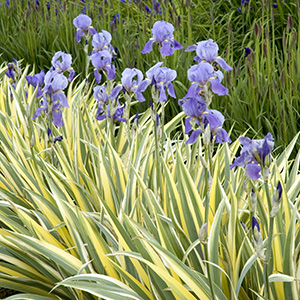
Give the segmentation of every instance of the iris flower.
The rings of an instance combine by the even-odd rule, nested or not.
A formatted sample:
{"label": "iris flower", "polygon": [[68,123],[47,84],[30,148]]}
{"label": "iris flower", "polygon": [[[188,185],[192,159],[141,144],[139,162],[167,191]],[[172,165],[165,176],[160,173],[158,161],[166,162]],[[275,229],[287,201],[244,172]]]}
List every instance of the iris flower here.
{"label": "iris flower", "polygon": [[92,54],[93,53],[95,53],[99,51],[106,50],[107,50],[114,55],[116,55],[115,51],[113,47],[110,43],[112,39],[111,35],[108,31],[104,30],[101,31],[103,32],[97,33],[93,36],[92,42],[93,50]]}
{"label": "iris flower", "polygon": [[257,140],[252,140],[247,137],[240,137],[239,140],[243,147],[240,153],[240,156],[236,158],[230,168],[231,169],[238,166],[242,167],[246,166],[246,174],[249,178],[254,180],[260,178],[261,174],[262,174],[265,180],[268,176],[269,172],[270,157],[270,153],[274,146],[273,138],[271,133],[268,133],[265,138]]}
{"label": "iris flower", "polygon": [[34,120],[40,115],[42,111],[48,112],[50,106],[52,117],[52,121],[55,126],[60,127],[64,125],[62,118],[62,109],[65,107],[69,107],[66,96],[63,91],[67,87],[68,83],[67,79],[64,75],[59,73],[56,71],[49,71],[45,76],[45,81],[44,79],[45,86],[43,92],[43,98],[41,101],[41,106],[36,111],[33,117]]}
{"label": "iris flower", "polygon": [[40,73],[32,75],[29,75],[25,77],[28,83],[34,87],[37,87],[37,92],[36,97],[38,97],[42,96],[43,93],[41,87],[42,87],[44,83],[45,73],[43,69]]}
{"label": "iris flower", "polygon": [[77,43],[79,43],[82,37],[86,35],[89,32],[93,35],[97,33],[95,29],[91,26],[92,22],[91,18],[86,15],[82,14],[80,14],[80,15],[75,18],[74,17],[73,23],[76,28],[77,28],[76,37]]}
{"label": "iris flower", "polygon": [[183,48],[183,46],[181,45],[175,40],[173,35],[174,29],[173,25],[165,21],[158,21],[154,23],[152,30],[153,37],[148,41],[144,47],[141,52],[142,54],[149,53],[152,51],[153,44],[154,42],[158,42],[160,46],[160,53],[164,56],[169,56],[174,54],[174,50],[178,50]]}
{"label": "iris flower", "polygon": [[165,88],[167,88],[168,93],[171,97],[176,98],[176,97],[173,85],[171,81],[175,79],[177,75],[177,71],[164,67],[160,66],[164,63],[160,62],[159,62],[147,71],[146,74],[147,78],[141,82],[141,83],[137,89],[137,93],[143,92],[147,87],[147,86],[151,84],[155,86],[156,89],[160,91],[159,99],[159,102],[163,102],[167,101],[167,97],[166,93]]}
{"label": "iris flower", "polygon": [[[193,130],[186,144],[191,144],[195,143],[201,133],[203,133],[205,128],[209,125],[211,134],[211,140],[215,135],[216,139],[216,143],[231,142],[231,141],[226,131],[222,128],[224,121],[224,117],[219,111],[215,110],[209,110],[205,102],[202,97],[198,95],[189,99],[182,103],[178,103],[181,105],[184,112],[188,116],[185,121],[185,133],[188,134]],[[194,123],[199,126],[194,131],[191,122],[195,122]]]}
{"label": "iris flower", "polygon": [[71,66],[72,62],[72,58],[71,54],[67,54],[61,51],[57,52],[56,52],[51,61],[52,65],[53,66],[51,70],[56,70],[60,73],[64,73],[65,71],[69,72],[69,76],[68,80],[71,82],[73,80],[75,73],[74,69]]}
{"label": "iris flower", "polygon": [[223,86],[221,82],[223,78],[223,74],[219,71],[215,71],[211,64],[204,62],[201,63],[193,66],[188,70],[188,78],[192,83],[185,98],[192,97],[200,93],[200,91],[206,92],[209,89],[211,89],[213,93],[220,95],[228,95],[228,89]]}
{"label": "iris flower", "polygon": [[93,66],[95,67],[94,74],[96,81],[99,84],[101,81],[101,75],[98,70],[102,70],[107,72],[107,76],[108,80],[113,80],[115,77],[115,66],[111,65],[112,57],[111,53],[107,50],[103,50],[98,52],[91,55],[91,61]]}
{"label": "iris flower", "polygon": [[277,214],[279,210],[280,202],[281,204],[282,194],[282,186],[279,180],[278,183],[278,184],[275,192],[272,198],[272,209],[270,213],[271,218],[272,217],[275,217]]}
{"label": "iris flower", "polygon": [[21,72],[20,67],[18,64],[17,60],[13,58],[13,62],[9,63],[8,63],[7,67],[8,65],[8,69],[7,73],[6,70],[4,73],[10,78],[11,78],[14,82],[16,78],[15,73],[19,74]]}
{"label": "iris flower", "polygon": [[143,73],[139,70],[135,68],[129,69],[131,68],[126,68],[122,73],[121,82],[124,89],[129,93],[133,92],[138,100],[141,102],[145,101],[145,99],[141,91],[138,90],[139,87],[143,80]]}
{"label": "iris flower", "polygon": [[218,55],[219,46],[211,39],[203,41],[199,42],[194,45],[187,47],[186,52],[194,51],[196,50],[197,55],[194,59],[199,63],[204,62],[214,63],[214,62],[218,64],[225,70],[232,70],[232,67],[231,67],[226,63],[224,59],[219,56]]}
{"label": "iris flower", "polygon": [[[126,118],[122,118],[122,117],[124,113],[124,106],[121,106],[119,102],[117,101],[118,102],[114,103],[113,108],[114,112],[113,113],[113,120],[121,122],[126,122]],[[99,120],[103,120],[107,118],[111,118],[110,106],[108,105],[107,104],[104,110],[103,106],[101,106],[98,107],[96,119]]]}

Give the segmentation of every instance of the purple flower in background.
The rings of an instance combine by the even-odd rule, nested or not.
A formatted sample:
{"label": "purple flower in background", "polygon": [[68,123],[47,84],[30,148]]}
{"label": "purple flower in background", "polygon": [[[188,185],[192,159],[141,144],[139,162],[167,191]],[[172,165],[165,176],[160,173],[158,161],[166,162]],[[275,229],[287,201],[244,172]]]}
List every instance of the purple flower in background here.
{"label": "purple flower in background", "polygon": [[139,91],[139,87],[143,80],[143,73],[139,70],[135,68],[131,69],[127,68],[122,72],[122,76],[121,80],[123,88],[129,93],[133,92],[138,100],[141,102],[143,102],[146,100],[143,95],[141,91]]}
{"label": "purple flower in background", "polygon": [[156,89],[160,91],[159,99],[159,102],[163,102],[167,101],[167,97],[166,93],[165,88],[167,88],[168,93],[171,97],[176,98],[176,97],[173,85],[171,82],[175,79],[177,75],[177,71],[164,67],[160,66],[164,63],[160,62],[159,62],[151,68],[146,72],[147,79],[143,80],[140,84],[137,90],[137,93],[142,92],[146,89],[148,85],[152,84],[154,85]]}
{"label": "purple flower in background", "polygon": [[94,74],[96,81],[99,84],[101,81],[101,75],[98,70],[102,70],[107,72],[107,76],[108,80],[113,80],[115,77],[115,66],[111,65],[112,58],[112,54],[108,51],[106,50],[102,50],[91,55],[91,61],[93,66],[95,67]]}
{"label": "purple flower in background", "polygon": [[148,41],[144,47],[141,52],[142,54],[149,53],[152,51],[152,47],[154,42],[158,42],[160,46],[160,53],[164,56],[169,56],[174,54],[174,50],[178,50],[183,48],[183,46],[181,45],[175,40],[173,35],[174,29],[173,25],[165,21],[158,21],[154,23],[152,30],[153,37]]}
{"label": "purple flower in background", "polygon": [[112,39],[111,35],[108,31],[104,30],[101,31],[103,32],[97,33],[94,36],[93,34],[92,44],[93,48],[94,48],[92,53],[94,54],[95,53],[99,51],[106,50],[110,51],[113,55],[116,55],[116,53],[114,49],[110,43]]}
{"label": "purple flower in background", "polygon": [[247,47],[245,49],[245,57],[249,56],[252,52],[251,48]]}
{"label": "purple flower in background", "polygon": [[29,75],[25,77],[28,83],[34,87],[37,87],[37,92],[36,97],[41,97],[43,92],[42,92],[41,88],[44,83],[45,73],[43,69],[40,73],[33,75]]}
{"label": "purple flower in background", "polygon": [[232,67],[231,67],[226,63],[224,59],[219,56],[218,55],[219,46],[211,39],[203,41],[199,42],[194,45],[188,47],[185,51],[188,52],[197,50],[196,51],[197,56],[194,58],[198,63],[205,62],[214,63],[214,62],[218,64],[225,70],[232,70]]}
{"label": "purple flower in background", "polygon": [[268,133],[265,138],[257,140],[252,140],[247,137],[240,137],[239,140],[243,147],[240,153],[240,156],[236,158],[230,168],[231,169],[238,166],[242,167],[246,166],[246,174],[249,178],[254,180],[259,178],[261,176],[260,173],[262,174],[265,180],[266,180],[269,174],[270,157],[270,153],[274,146],[274,139],[270,133]]}
{"label": "purple flower in background", "polygon": [[95,29],[91,26],[92,22],[91,18],[86,15],[82,14],[80,14],[80,15],[75,18],[74,17],[73,23],[76,28],[77,28],[76,37],[77,43],[79,43],[82,37],[86,35],[89,32],[93,35],[97,33]]}
{"label": "purple flower in background", "polygon": [[223,78],[223,74],[219,71],[215,71],[212,65],[207,62],[203,62],[199,64],[193,65],[188,71],[188,78],[192,83],[185,98],[188,98],[197,95],[201,90],[206,91],[209,87],[213,93],[220,95],[228,95],[228,89],[223,86],[220,82],[221,82]]}
{"label": "purple flower in background", "polygon": [[51,70],[56,70],[60,73],[64,73],[65,71],[69,72],[69,76],[68,80],[71,82],[73,80],[75,73],[74,69],[71,66],[72,62],[72,58],[71,54],[67,54],[61,51],[57,52],[56,52],[51,61],[52,65],[53,66]]}

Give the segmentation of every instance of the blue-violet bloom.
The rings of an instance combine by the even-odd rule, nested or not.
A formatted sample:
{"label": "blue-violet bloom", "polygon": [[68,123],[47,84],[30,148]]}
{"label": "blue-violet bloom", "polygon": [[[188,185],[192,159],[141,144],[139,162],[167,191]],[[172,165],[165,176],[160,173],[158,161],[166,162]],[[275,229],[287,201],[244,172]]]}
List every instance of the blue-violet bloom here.
{"label": "blue-violet bloom", "polygon": [[98,33],[96,33],[93,37],[92,41],[93,51],[92,53],[95,53],[99,51],[106,50],[110,51],[112,53],[110,54],[116,55],[116,53],[113,47],[110,43],[112,39],[112,38],[111,34],[107,31],[106,30],[102,30],[102,32]]}
{"label": "blue-violet bloom", "polygon": [[77,28],[76,37],[77,43],[79,43],[82,37],[86,35],[89,32],[93,35],[97,33],[95,29],[91,26],[92,22],[91,18],[86,15],[82,14],[80,14],[80,15],[75,18],[74,17],[73,23],[76,28]]}
{"label": "blue-violet bloom", "polygon": [[32,75],[29,75],[25,77],[28,83],[31,85],[36,88],[37,86],[37,91],[36,96],[37,98],[43,95],[41,94],[43,93],[41,87],[42,87],[44,83],[45,73],[43,69],[40,73]]}
{"label": "blue-violet bloom", "polygon": [[220,65],[223,69],[228,71],[233,69],[225,62],[225,60],[219,56],[218,55],[219,46],[211,39],[203,41],[199,42],[194,45],[187,47],[186,52],[194,51],[196,50],[197,55],[194,59],[199,63],[204,62],[214,63],[214,62]]}
{"label": "blue-violet bloom", "polygon": [[112,54],[107,50],[102,50],[91,55],[91,61],[93,66],[95,67],[94,74],[96,81],[99,84],[101,81],[101,75],[98,70],[102,70],[107,72],[107,76],[108,80],[113,80],[115,77],[115,68],[116,67],[111,64],[112,60]]}
{"label": "blue-violet bloom", "polygon": [[203,62],[192,66],[188,71],[188,78],[192,83],[185,98],[193,97],[201,92],[202,93],[206,94],[209,88],[214,93],[218,95],[228,95],[228,89],[223,86],[221,82],[223,78],[223,74],[219,70],[215,71],[212,65],[207,62]]}
{"label": "blue-violet bloom", "polygon": [[174,50],[178,50],[183,48],[183,46],[181,45],[175,40],[173,35],[174,29],[173,25],[165,21],[158,21],[154,23],[152,30],[153,37],[148,41],[144,47],[141,52],[142,54],[149,53],[152,51],[152,47],[154,42],[158,42],[160,46],[160,53],[164,56],[169,56],[174,54]]}
{"label": "blue-violet bloom", "polygon": [[148,70],[146,73],[147,78],[141,82],[141,83],[138,87],[137,92],[143,92],[147,87],[147,86],[151,84],[155,86],[156,89],[160,91],[159,99],[159,102],[163,102],[167,101],[167,97],[166,93],[165,88],[167,88],[168,93],[171,97],[176,98],[176,97],[173,85],[171,81],[173,81],[177,76],[177,72],[174,70],[164,67],[160,66],[164,63],[160,62],[159,62]]}
{"label": "blue-violet bloom", "polygon": [[230,168],[231,169],[238,166],[242,166],[242,167],[246,166],[246,175],[251,179],[255,180],[259,178],[262,174],[265,181],[269,174],[269,167],[271,158],[270,153],[274,146],[273,138],[271,133],[268,133],[265,138],[257,140],[252,140],[247,137],[240,137],[239,140],[243,147],[240,153],[240,156],[236,158]]}
{"label": "blue-violet bloom", "polygon": [[69,72],[69,76],[68,80],[71,82],[73,80],[75,73],[74,69],[71,66],[72,62],[72,58],[71,54],[67,54],[61,51],[57,51],[53,57],[51,62],[53,67],[52,66],[51,70],[56,70],[60,73],[64,73],[65,71]]}
{"label": "blue-violet bloom", "polygon": [[141,102],[143,102],[146,100],[143,95],[141,91],[138,89],[143,80],[143,73],[139,70],[135,68],[129,69],[131,68],[126,68],[122,73],[121,82],[124,89],[129,93],[133,92],[138,100]]}

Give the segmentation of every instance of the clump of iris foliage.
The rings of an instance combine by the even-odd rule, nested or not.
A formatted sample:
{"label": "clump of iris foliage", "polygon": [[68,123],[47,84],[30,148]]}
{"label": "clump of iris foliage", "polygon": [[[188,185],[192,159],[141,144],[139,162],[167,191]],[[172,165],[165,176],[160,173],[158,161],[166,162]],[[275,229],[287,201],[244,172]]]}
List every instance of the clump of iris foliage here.
{"label": "clump of iris foliage", "polygon": [[[81,80],[74,64],[76,57],[63,48],[53,52],[47,67],[37,71],[15,59],[0,67],[0,286],[20,292],[6,299],[178,299],[287,299],[298,299],[300,273],[299,254],[299,233],[300,153],[289,159],[297,149],[298,132],[286,147],[279,147],[273,130],[257,137],[245,126],[243,135],[236,139],[226,128],[235,128],[218,105],[236,93],[236,88],[230,80],[236,77],[238,63],[227,55],[216,37],[199,39],[190,35],[189,43],[180,39],[180,26],[164,20],[153,22],[144,34],[137,58],[144,62],[145,69],[130,65],[122,67],[122,60],[115,46],[114,30],[97,26],[92,18],[84,13],[74,16],[70,29],[83,61],[82,72],[87,79]],[[249,14],[256,6],[251,2],[243,1],[235,6],[236,12]],[[250,69],[257,53],[249,47],[245,64]],[[172,117],[165,115],[175,101],[180,111]],[[154,18],[165,7],[152,4],[146,12],[152,8]],[[270,4],[269,10],[281,8],[286,4],[278,1]],[[254,32],[257,37],[262,34],[262,24],[255,23]],[[185,71],[177,65],[179,57],[187,63]],[[121,2],[134,8],[136,3]],[[243,93],[252,87],[244,84]],[[188,87],[179,92],[178,87]]]}
{"label": "clump of iris foliage", "polygon": [[[135,1],[103,0],[99,1],[85,0],[68,1],[44,0],[1,0],[0,15],[7,18],[1,18],[0,27],[0,62],[10,62],[12,58],[23,59],[26,64],[35,65],[37,72],[47,68],[50,64],[53,54],[61,50],[73,56],[73,66],[82,81],[87,74],[83,71],[86,67],[83,44],[78,46],[73,31],[72,20],[81,13],[85,13],[93,19],[94,26],[110,32],[113,38],[117,56],[116,57],[117,79],[120,79],[122,71],[126,68],[139,68],[144,74],[155,61],[159,61],[159,51],[150,52],[146,61],[141,51],[147,40],[150,29],[157,20],[164,20],[172,24],[176,30],[176,37],[185,48],[195,41],[212,39],[219,42],[220,54],[235,69],[225,75],[226,85],[230,92],[230,97],[215,97],[215,108],[221,110],[229,121],[225,125],[226,130],[230,130],[232,124],[235,124],[232,135],[236,140],[248,128],[252,135],[265,136],[269,131],[274,136],[276,143],[275,153],[279,153],[294,137],[300,128],[299,105],[298,96],[300,92],[298,64],[300,51],[299,36],[299,1],[267,0],[269,1],[211,0],[194,1],[186,0]],[[177,95],[182,98],[186,94],[188,83],[186,73],[193,60],[193,54],[185,55],[179,52],[167,59],[169,67],[179,70],[174,86]],[[166,117],[169,121],[181,111],[177,102],[173,102],[166,109]],[[131,114],[135,114],[138,109],[134,107]],[[149,91],[146,91],[147,99],[151,96]],[[147,104],[138,111],[144,111]],[[91,64],[88,72],[92,72]]]}

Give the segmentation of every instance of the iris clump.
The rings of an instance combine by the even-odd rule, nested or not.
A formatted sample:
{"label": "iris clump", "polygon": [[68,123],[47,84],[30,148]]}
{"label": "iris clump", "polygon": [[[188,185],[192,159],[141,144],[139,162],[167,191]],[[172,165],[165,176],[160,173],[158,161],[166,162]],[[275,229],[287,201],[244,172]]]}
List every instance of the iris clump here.
{"label": "iris clump", "polygon": [[186,142],[186,144],[192,144],[196,142],[199,136],[209,130],[210,134],[210,138],[207,139],[216,143],[231,142],[231,141],[227,133],[222,127],[225,119],[220,111],[209,109],[214,93],[220,96],[228,94],[228,89],[221,84],[223,78],[223,74],[217,67],[218,63],[224,70],[232,70],[232,68],[226,63],[224,59],[218,56],[218,45],[210,39],[209,40],[200,42],[188,47],[185,52],[196,51],[197,55],[194,59],[199,63],[193,66],[187,71],[188,78],[191,83],[187,93],[184,98],[179,100],[178,102],[187,116],[185,123],[185,133],[190,134],[189,138]]}
{"label": "iris clump", "polygon": [[141,52],[142,54],[149,53],[152,51],[153,45],[155,42],[158,42],[160,49],[160,53],[164,56],[169,56],[174,54],[174,50],[178,50],[183,48],[183,46],[177,42],[173,35],[174,30],[174,26],[171,24],[165,21],[158,21],[154,23],[152,30],[153,37],[147,42]]}
{"label": "iris clump", "polygon": [[256,140],[252,140],[247,137],[240,137],[239,140],[243,147],[240,153],[240,156],[236,158],[233,163],[230,167],[230,169],[240,166],[242,167],[246,167],[246,175],[251,179],[255,180],[263,176],[264,180],[267,179],[270,172],[269,167],[271,159],[270,153],[273,149],[274,145],[272,134],[268,133],[265,138]]}
{"label": "iris clump", "polygon": [[[34,120],[38,117],[44,112],[51,121],[55,126],[60,127],[64,125],[62,118],[62,113],[63,109],[69,107],[66,96],[64,92],[68,85],[68,82],[73,80],[75,73],[74,69],[71,66],[72,59],[71,55],[60,51],[53,56],[52,61],[52,66],[49,71],[45,74],[44,70],[37,74],[33,75],[25,76],[28,83],[37,89],[36,97],[40,100],[40,106],[35,112],[33,118]],[[63,72],[69,72],[69,81]],[[51,126],[52,125],[48,124],[50,132],[51,133]],[[48,130],[48,137],[52,136],[50,135]]]}

